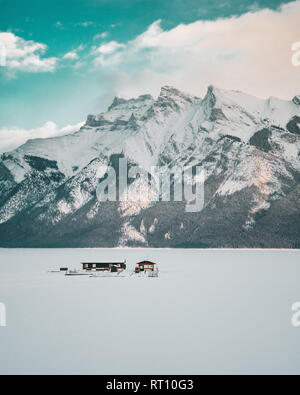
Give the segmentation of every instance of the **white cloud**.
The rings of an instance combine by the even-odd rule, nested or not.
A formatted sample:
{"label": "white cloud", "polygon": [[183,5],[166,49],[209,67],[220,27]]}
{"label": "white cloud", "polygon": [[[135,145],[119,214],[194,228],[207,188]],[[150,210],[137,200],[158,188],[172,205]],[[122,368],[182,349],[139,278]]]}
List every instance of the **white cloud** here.
{"label": "white cloud", "polygon": [[74,67],[77,68],[81,67],[82,64],[83,66],[83,62],[79,61],[80,56],[79,56],[78,52],[79,52],[83,51],[84,47],[83,43],[76,48],[71,51],[68,52],[61,58],[65,60],[77,61]]}
{"label": "white cloud", "polygon": [[5,47],[6,57],[5,66],[10,70],[17,70],[27,72],[52,72],[55,70],[58,59],[54,57],[45,58],[41,57],[46,51],[48,47],[44,44],[31,41],[27,41],[10,32],[0,32],[0,44]]}
{"label": "white cloud", "polygon": [[103,39],[107,38],[108,36],[108,32],[104,32],[96,34],[93,38],[94,40]]}
{"label": "white cloud", "polygon": [[258,2],[255,2],[251,4],[248,8],[249,11],[255,12],[261,9],[261,8]]}
{"label": "white cloud", "polygon": [[71,51],[67,53],[63,56],[63,59],[70,60],[75,60],[79,59],[79,55],[77,54],[76,50],[72,50],[74,51]]}
{"label": "white cloud", "polygon": [[111,42],[103,44],[93,52],[105,55],[109,55],[115,53],[118,49],[123,48],[126,46],[123,44],[121,44],[115,41],[111,41]]}
{"label": "white cloud", "polygon": [[89,21],[84,21],[86,22],[77,23],[77,25],[75,26],[88,27],[94,24],[93,22]]}
{"label": "white cloud", "polygon": [[284,5],[276,11],[268,9],[257,9],[257,4],[254,2],[250,12],[239,16],[213,21],[199,21],[189,24],[181,24],[170,30],[163,30],[160,21],[156,21],[143,33],[125,45],[113,41],[99,47],[93,54],[99,54],[96,60],[96,64],[106,68],[113,65],[122,82],[119,89],[125,95],[135,95],[147,91],[156,94],[160,86],[168,83],[195,94],[204,94],[209,84],[213,84],[228,89],[239,89],[263,97],[272,95],[281,97],[290,98],[299,93],[300,87],[300,69],[292,66],[291,44],[300,40],[299,20],[300,16],[300,0]]}
{"label": "white cloud", "polygon": [[59,21],[57,21],[55,25],[58,29],[63,29],[64,28],[63,24]]}
{"label": "white cloud", "polygon": [[109,66],[115,65],[120,63],[122,59],[122,54],[118,51],[127,47],[123,44],[119,43],[115,41],[111,41],[103,44],[98,47],[93,47],[92,51],[92,55],[96,56],[94,63],[96,66],[100,65],[104,67]]}
{"label": "white cloud", "polygon": [[74,69],[79,69],[85,66],[86,64],[86,62],[84,61],[77,61],[74,66]]}
{"label": "white cloud", "polygon": [[80,128],[85,123],[81,123],[74,125],[69,125],[61,129],[59,129],[55,123],[51,122],[47,122],[41,127],[32,129],[10,128],[4,128],[0,129],[0,153],[7,152],[12,150],[25,143],[30,139],[43,138],[55,137],[64,135],[72,133],[80,129]]}

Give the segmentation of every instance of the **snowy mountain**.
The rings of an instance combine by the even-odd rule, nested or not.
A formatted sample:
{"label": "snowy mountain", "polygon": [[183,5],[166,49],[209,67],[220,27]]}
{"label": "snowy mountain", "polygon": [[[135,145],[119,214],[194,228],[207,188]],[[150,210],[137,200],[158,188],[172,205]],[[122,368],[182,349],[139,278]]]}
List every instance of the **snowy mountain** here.
{"label": "snowy mountain", "polygon": [[[0,163],[0,247],[95,247],[140,246],[149,247],[225,247],[300,248],[300,96],[296,96],[291,102],[271,97],[265,101],[237,91],[226,91],[210,86],[204,99],[181,92],[174,88],[166,86],[162,88],[157,100],[147,94],[134,99],[115,98],[107,112],[97,115],[89,115],[84,126],[75,133],[56,138],[31,140],[14,151],[2,155]],[[197,213],[186,213],[185,202],[99,202],[96,196],[96,189],[99,181],[97,172],[100,166],[110,165],[117,169],[118,158],[126,158],[130,166],[137,165],[149,172],[154,165],[167,170],[176,165],[185,169],[200,165],[206,172],[204,209]],[[131,189],[137,181],[131,180]]]}

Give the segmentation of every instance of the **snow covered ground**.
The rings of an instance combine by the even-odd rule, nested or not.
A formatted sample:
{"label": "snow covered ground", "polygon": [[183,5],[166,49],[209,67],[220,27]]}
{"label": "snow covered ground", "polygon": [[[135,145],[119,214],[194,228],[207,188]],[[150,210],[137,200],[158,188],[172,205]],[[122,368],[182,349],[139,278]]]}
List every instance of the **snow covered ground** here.
{"label": "snow covered ground", "polygon": [[[30,373],[153,374],[246,373],[300,373],[300,329],[291,325],[291,305],[300,300],[300,268],[298,251],[248,251],[144,250],[140,249],[98,250],[0,250],[0,303],[6,303],[7,327],[0,327],[0,373]],[[126,258],[130,270],[139,260],[150,259],[159,264],[160,278],[119,277],[111,278],[66,277],[62,274],[47,273],[60,267],[80,268],[80,261],[122,260]]]}

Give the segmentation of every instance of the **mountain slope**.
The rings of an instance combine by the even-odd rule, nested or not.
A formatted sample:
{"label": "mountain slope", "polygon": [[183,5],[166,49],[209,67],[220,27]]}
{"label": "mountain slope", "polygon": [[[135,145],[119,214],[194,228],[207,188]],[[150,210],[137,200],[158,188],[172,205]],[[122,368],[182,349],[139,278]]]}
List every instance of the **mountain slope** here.
{"label": "mountain slope", "polygon": [[[114,247],[119,246],[174,247],[230,247],[295,248],[300,245],[299,205],[300,163],[300,95],[288,102],[271,97],[265,101],[237,91],[224,91],[210,86],[203,100],[170,87],[163,87],[157,100],[148,95],[128,100],[116,98],[106,113],[88,116],[86,123],[77,133],[55,138],[31,140],[14,151],[2,155],[0,163],[0,246],[51,247]],[[149,173],[154,165],[166,172],[176,166],[187,170],[199,165],[206,173],[204,210],[194,213],[186,212],[186,202],[140,201],[99,202],[95,192],[99,183],[99,168],[113,166],[118,176],[118,160],[126,157],[130,170],[136,164]],[[129,196],[135,189],[140,180],[130,179]],[[150,186],[148,182],[142,186],[146,196]]]}

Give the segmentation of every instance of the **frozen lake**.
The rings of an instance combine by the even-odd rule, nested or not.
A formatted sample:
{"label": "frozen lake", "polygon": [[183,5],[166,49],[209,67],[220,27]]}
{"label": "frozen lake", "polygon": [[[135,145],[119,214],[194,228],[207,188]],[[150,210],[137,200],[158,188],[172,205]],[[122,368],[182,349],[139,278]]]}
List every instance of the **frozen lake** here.
{"label": "frozen lake", "polygon": [[[7,327],[0,327],[0,373],[41,374],[67,373],[72,374],[193,374],[210,373],[300,373],[300,328],[291,326],[292,304],[300,300],[300,251],[232,251],[156,250],[0,250],[0,302],[6,305]],[[105,278],[71,277],[46,272],[64,266],[71,268],[80,268],[80,261],[125,260],[131,270],[139,260],[148,259],[158,263],[160,270],[160,278]]]}

